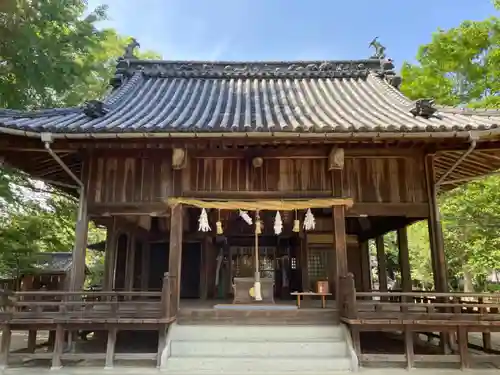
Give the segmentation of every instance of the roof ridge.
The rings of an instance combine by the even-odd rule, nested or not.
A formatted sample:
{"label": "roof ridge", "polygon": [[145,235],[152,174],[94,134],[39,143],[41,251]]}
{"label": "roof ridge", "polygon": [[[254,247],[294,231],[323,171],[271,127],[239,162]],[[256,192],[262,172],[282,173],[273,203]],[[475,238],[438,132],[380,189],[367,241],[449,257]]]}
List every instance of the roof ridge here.
{"label": "roof ridge", "polygon": [[461,107],[445,106],[435,105],[439,112],[453,114],[458,114],[468,116],[496,116],[500,115],[500,109],[490,108],[492,109],[484,108],[475,108]]}
{"label": "roof ridge", "polygon": [[122,59],[118,62],[115,76],[110,82],[116,88],[125,83],[128,78],[140,71],[145,77],[176,78],[225,78],[234,79],[255,77],[260,78],[334,78],[365,77],[371,71],[376,71],[383,74],[395,68],[391,60],[377,60],[373,59],[361,60],[316,61],[280,62],[210,62],[200,61],[196,62],[178,61]]}
{"label": "roof ridge", "polygon": [[0,117],[8,117],[12,118],[23,117],[23,118],[49,117],[70,114],[80,113],[83,109],[80,107],[64,107],[62,108],[56,108],[44,109],[29,111],[22,110],[4,109],[0,109]]}

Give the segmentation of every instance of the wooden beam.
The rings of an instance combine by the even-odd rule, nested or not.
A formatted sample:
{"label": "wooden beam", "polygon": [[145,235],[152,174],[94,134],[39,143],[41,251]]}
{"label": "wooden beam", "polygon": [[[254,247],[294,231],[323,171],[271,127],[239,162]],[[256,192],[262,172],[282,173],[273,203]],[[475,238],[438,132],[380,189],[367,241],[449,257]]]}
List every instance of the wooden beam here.
{"label": "wooden beam", "polygon": [[379,289],[382,292],[388,292],[387,275],[387,261],[385,251],[384,236],[379,236],[375,238],[377,252],[377,256]]}
{"label": "wooden beam", "polygon": [[128,215],[140,216],[144,215],[163,216],[168,212],[168,208],[165,203],[160,201],[156,202],[148,202],[136,201],[138,202],[114,203],[97,203],[95,202],[89,203],[88,212],[91,217],[130,216]]}
{"label": "wooden beam", "polygon": [[429,205],[426,203],[374,203],[354,202],[353,206],[347,210],[346,215],[348,217],[371,216],[401,216],[411,218],[419,218],[424,219],[429,216]]}
{"label": "wooden beam", "polygon": [[[194,159],[244,159],[251,155],[260,157],[264,159],[327,159],[332,151],[331,146],[317,144],[312,147],[297,146],[272,148],[268,148],[250,147],[246,150],[234,149],[216,149],[194,150],[191,154]],[[422,149],[408,149],[379,147],[375,148],[346,148],[344,144],[339,144],[335,149],[342,149],[344,154],[344,158],[399,158],[418,157],[424,154]]]}
{"label": "wooden beam", "polygon": [[190,198],[209,199],[218,199],[222,200],[233,199],[288,199],[313,198],[332,198],[331,191],[255,191],[257,190],[249,191],[194,191],[184,190],[182,193],[182,197]]}
{"label": "wooden beam", "polygon": [[176,315],[179,308],[180,296],[181,267],[182,251],[183,221],[182,219],[183,207],[180,203],[171,208],[170,232],[169,251],[169,276],[171,279],[171,313]]}

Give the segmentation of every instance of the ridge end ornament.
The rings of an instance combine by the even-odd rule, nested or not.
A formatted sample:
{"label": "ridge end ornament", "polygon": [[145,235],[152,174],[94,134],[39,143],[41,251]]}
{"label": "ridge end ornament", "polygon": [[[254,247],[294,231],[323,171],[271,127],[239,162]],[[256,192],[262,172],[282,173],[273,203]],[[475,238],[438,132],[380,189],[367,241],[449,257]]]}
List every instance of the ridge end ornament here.
{"label": "ridge end ornament", "polygon": [[135,49],[140,47],[140,45],[138,41],[134,38],[131,38],[130,41],[125,48],[124,52],[123,59],[137,59],[137,58],[134,53]]}
{"label": "ridge end ornament", "polygon": [[371,47],[375,49],[374,54],[369,58],[373,59],[377,59],[381,60],[386,58],[386,53],[385,55],[386,47],[381,44],[378,40],[379,37],[377,36],[370,42],[369,47]]}

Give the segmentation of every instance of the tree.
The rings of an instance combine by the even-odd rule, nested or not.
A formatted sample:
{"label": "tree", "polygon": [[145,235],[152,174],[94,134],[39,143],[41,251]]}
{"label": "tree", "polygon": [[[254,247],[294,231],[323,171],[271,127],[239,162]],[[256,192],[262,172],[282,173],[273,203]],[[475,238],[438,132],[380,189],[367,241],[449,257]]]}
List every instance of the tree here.
{"label": "tree", "polygon": [[[99,30],[96,26],[97,22],[106,18],[106,6],[89,11],[84,0],[9,0],[0,2],[0,107],[29,110],[43,108],[77,106],[88,100],[102,98],[109,88],[108,82],[113,75],[117,58],[122,55],[129,39],[110,29]],[[76,200],[32,179],[24,173],[1,166],[0,171],[0,272],[14,276],[16,270],[29,268],[34,261],[33,256],[36,252],[51,251],[67,251],[72,249],[74,242]],[[104,239],[104,231],[90,224],[89,239],[97,241]],[[93,256],[90,262],[98,268],[102,261],[102,254]],[[146,51],[138,57],[161,58],[155,53]]]}
{"label": "tree", "polygon": [[106,33],[97,29],[95,23],[105,18],[106,6],[100,6],[86,15],[86,2],[82,0],[15,0],[9,2],[11,6],[5,6],[0,14],[0,95],[0,107],[27,109],[56,106],[63,104],[61,100],[65,93],[83,77],[90,75],[93,67],[84,63],[88,55],[104,40]]}
{"label": "tree", "polygon": [[446,250],[449,266],[453,271],[453,275],[459,276],[463,278],[465,290],[484,289],[486,279],[500,264],[500,238],[497,233],[500,222],[500,180],[496,175],[482,180],[473,182],[455,189],[441,198],[441,202]]}
{"label": "tree", "polygon": [[[439,30],[434,33],[430,42],[419,48],[416,65],[405,63],[402,69],[403,82],[401,89],[405,95],[412,99],[425,98],[434,98],[437,103],[445,105],[462,105],[473,107],[500,108],[500,18],[496,16],[480,21],[464,21],[459,26],[446,30]],[[467,291],[486,288],[486,279],[500,264],[500,244],[496,228],[500,223],[500,178],[495,176],[462,186],[440,196],[440,202],[449,275],[455,288],[463,288]],[[429,279],[425,276],[433,268],[428,265],[423,268],[420,262],[411,262],[415,268],[414,277]],[[410,241],[412,257],[419,258],[425,254],[424,250]],[[496,9],[500,10],[500,0],[492,1]]]}
{"label": "tree", "polygon": [[[402,69],[403,82],[401,88],[404,94],[413,99],[426,98],[435,98],[437,103],[445,105],[466,105],[472,107],[481,107],[500,108],[500,102],[500,38],[500,20],[497,16],[481,21],[464,21],[457,27],[447,30],[439,30],[433,34],[431,42],[420,47],[417,54],[418,65],[404,63]],[[500,9],[500,1],[494,0],[495,9]]]}

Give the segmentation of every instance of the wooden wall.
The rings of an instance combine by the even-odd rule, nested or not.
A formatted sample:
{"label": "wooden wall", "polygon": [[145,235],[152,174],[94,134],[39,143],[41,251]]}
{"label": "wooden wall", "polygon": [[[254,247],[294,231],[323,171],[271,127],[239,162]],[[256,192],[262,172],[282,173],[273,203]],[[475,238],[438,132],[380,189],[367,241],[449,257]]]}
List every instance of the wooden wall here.
{"label": "wooden wall", "polygon": [[151,153],[137,157],[124,154],[91,156],[87,159],[84,165],[84,179],[87,183],[88,199],[89,203],[123,203],[158,202],[164,198],[172,195],[176,181],[177,174],[172,171],[170,154],[165,151],[161,153]]}
{"label": "wooden wall", "polygon": [[[114,154],[90,156],[85,163],[84,180],[87,184],[88,198],[90,204],[103,204],[160,202],[167,197],[179,195],[183,192],[219,192],[223,191],[238,192],[254,191],[277,192],[331,192],[333,188],[331,174],[327,171],[327,158],[275,158],[265,159],[261,168],[254,168],[250,160],[242,158],[191,158],[186,168],[178,171],[172,170],[170,150],[159,150],[138,156]],[[422,203],[426,201],[423,165],[419,157],[346,157],[344,170],[343,187],[344,195],[353,198],[355,203]]]}

